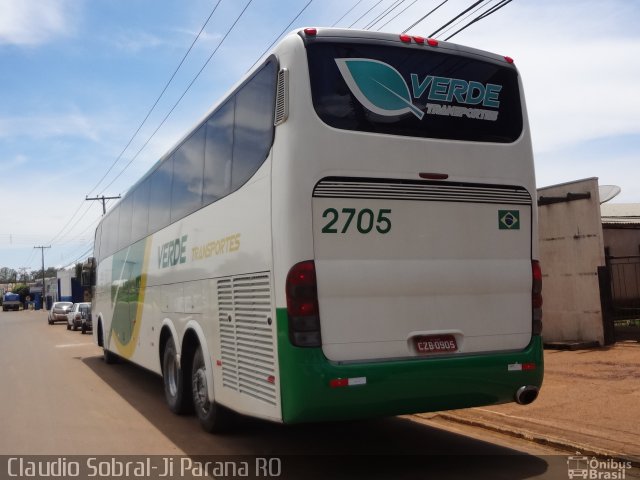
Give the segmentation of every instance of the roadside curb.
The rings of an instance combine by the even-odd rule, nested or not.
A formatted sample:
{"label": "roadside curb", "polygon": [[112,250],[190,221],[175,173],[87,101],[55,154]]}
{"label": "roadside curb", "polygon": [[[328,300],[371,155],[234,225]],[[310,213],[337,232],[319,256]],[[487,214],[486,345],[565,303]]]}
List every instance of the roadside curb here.
{"label": "roadside curb", "polygon": [[640,457],[631,456],[612,451],[574,442],[569,440],[536,433],[529,430],[510,427],[506,427],[484,420],[473,419],[450,413],[442,412],[435,414],[415,414],[418,418],[431,419],[437,417],[450,422],[481,428],[501,434],[518,438],[566,451],[574,454],[578,452],[582,455],[605,457],[611,458],[617,461],[630,462],[633,467],[640,467]]}

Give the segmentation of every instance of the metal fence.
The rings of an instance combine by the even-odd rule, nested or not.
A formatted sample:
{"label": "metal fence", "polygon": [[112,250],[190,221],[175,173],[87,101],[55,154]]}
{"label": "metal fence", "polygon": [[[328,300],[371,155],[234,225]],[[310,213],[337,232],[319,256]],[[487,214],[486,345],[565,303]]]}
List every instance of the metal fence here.
{"label": "metal fence", "polygon": [[624,257],[607,257],[607,265],[610,273],[613,314],[615,318],[637,318],[640,314],[640,256],[626,256]]}

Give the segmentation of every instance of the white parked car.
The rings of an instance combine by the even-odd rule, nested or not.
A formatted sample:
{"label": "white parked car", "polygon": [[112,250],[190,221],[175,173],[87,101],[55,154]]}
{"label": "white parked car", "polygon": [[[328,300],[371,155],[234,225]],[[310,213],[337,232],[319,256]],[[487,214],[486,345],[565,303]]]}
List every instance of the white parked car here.
{"label": "white parked car", "polygon": [[82,324],[90,317],[91,311],[91,303],[86,303],[75,303],[72,308],[67,315],[67,330],[76,330],[82,327]]}
{"label": "white parked car", "polygon": [[52,307],[48,315],[48,322],[51,326],[55,321],[67,321],[67,316],[69,312],[73,306],[73,302],[66,302],[57,302],[53,303]]}

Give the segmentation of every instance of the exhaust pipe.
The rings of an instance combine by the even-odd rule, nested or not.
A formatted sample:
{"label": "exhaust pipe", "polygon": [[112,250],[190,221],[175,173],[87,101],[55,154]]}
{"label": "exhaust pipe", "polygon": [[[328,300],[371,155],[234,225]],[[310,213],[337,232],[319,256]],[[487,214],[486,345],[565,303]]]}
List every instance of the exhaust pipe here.
{"label": "exhaust pipe", "polygon": [[515,396],[515,400],[518,404],[523,405],[527,405],[535,401],[537,397],[539,392],[539,388],[535,386],[522,386],[516,391]]}

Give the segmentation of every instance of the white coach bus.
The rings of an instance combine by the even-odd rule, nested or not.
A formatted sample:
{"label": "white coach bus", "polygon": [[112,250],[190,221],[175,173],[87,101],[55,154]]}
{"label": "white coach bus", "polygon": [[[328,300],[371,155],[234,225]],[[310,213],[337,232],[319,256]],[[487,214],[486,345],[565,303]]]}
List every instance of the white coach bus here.
{"label": "white coach bus", "polygon": [[286,423],[337,420],[441,410],[515,401],[525,404],[535,400],[543,377],[541,326],[541,274],[538,262],[536,193],[530,133],[519,75],[510,58],[431,39],[361,31],[309,28],[291,33],[138,182],[98,226],[95,239],[96,281],[93,308],[94,337],[109,363],[121,357],[163,376],[169,409],[180,414],[194,409],[206,431],[227,428],[233,412]]}

